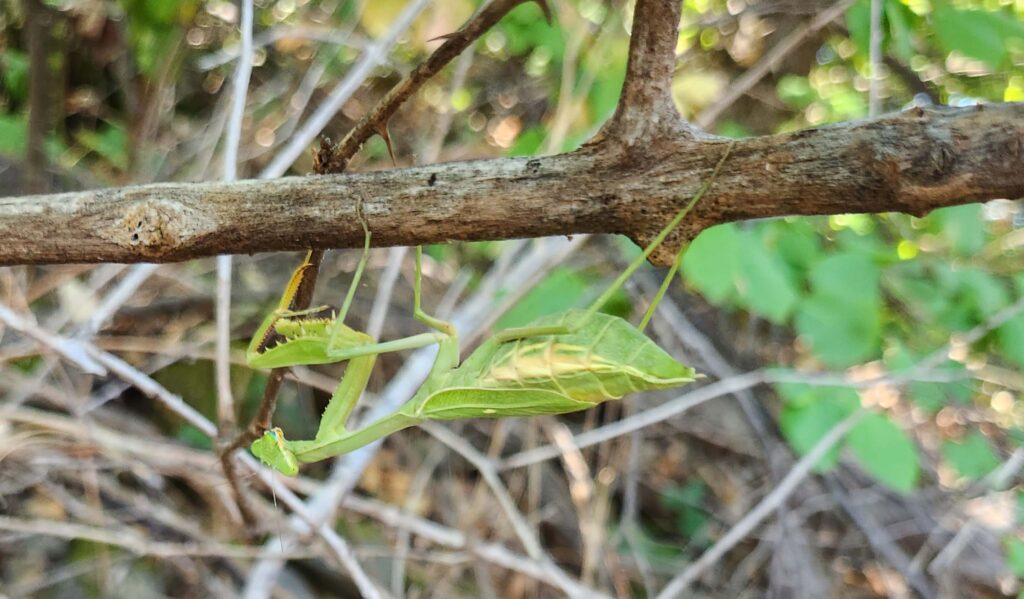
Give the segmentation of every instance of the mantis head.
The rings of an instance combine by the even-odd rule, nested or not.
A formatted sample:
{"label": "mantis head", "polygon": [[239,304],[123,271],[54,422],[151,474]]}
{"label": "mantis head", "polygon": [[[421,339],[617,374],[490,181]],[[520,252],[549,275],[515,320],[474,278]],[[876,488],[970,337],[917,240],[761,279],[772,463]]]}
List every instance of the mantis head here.
{"label": "mantis head", "polygon": [[275,427],[266,431],[263,436],[252,443],[250,448],[253,455],[272,468],[289,476],[295,476],[298,472],[298,462],[293,452],[286,447],[284,435],[280,428]]}

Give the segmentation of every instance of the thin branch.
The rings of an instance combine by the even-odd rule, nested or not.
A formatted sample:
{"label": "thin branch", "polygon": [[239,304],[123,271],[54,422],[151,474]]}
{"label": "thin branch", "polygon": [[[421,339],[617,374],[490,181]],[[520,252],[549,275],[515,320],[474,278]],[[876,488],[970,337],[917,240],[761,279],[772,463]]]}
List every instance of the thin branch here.
{"label": "thin branch", "polygon": [[[282,175],[302,152],[306,151],[310,144],[326,127],[334,116],[359,88],[375,67],[384,62],[388,53],[403,32],[407,30],[415,18],[428,4],[430,0],[414,0],[408,4],[383,37],[367,47],[357,63],[347,72],[345,77],[332,91],[326,99],[291,138],[288,143],[262,171],[260,178],[274,178]],[[302,249],[308,248],[310,244],[305,244]]]}
{"label": "thin branch", "polygon": [[558,583],[552,576],[550,572],[539,563],[519,554],[514,553],[499,543],[486,543],[473,541],[463,532],[414,515],[395,506],[369,498],[350,494],[343,499],[343,507],[354,512],[372,517],[389,526],[408,530],[426,540],[458,550],[465,549],[482,560],[497,566],[522,574],[558,587]]}
{"label": "thin branch", "polygon": [[[162,542],[148,539],[127,526],[112,531],[108,526],[101,527],[71,522],[46,519],[21,519],[0,515],[0,530],[9,532],[62,538],[68,540],[84,540],[123,548],[137,555],[165,558],[182,556],[203,557],[216,557],[250,559],[259,557],[263,550],[259,548],[208,542]],[[290,552],[289,557],[296,559],[316,557],[316,553],[301,548]]]}
{"label": "thin branch", "polygon": [[638,144],[655,132],[672,132],[688,137],[694,136],[697,132],[684,123],[675,108],[671,92],[682,3],[659,0],[638,0],[634,12],[626,74],[617,110],[605,134],[620,139],[628,148]]}
{"label": "thin branch", "polygon": [[23,3],[26,20],[25,27],[30,65],[28,87],[29,112],[26,139],[26,165],[25,188],[32,193],[47,191],[50,186],[46,179],[46,168],[48,164],[44,146],[45,137],[50,131],[55,115],[55,106],[62,106],[55,98],[63,96],[53,92],[53,88],[57,82],[52,71],[50,56],[55,38],[51,30],[57,13],[44,0],[28,0]]}
{"label": "thin branch", "polygon": [[[230,455],[234,450],[232,436],[237,439],[235,405],[231,387],[230,368],[230,323],[232,255],[220,255],[216,261],[216,344],[215,379],[217,392],[218,444],[228,448],[220,453],[225,476],[228,481],[243,519],[250,527],[257,521],[242,489]],[[241,0],[240,42],[240,56],[231,88],[231,111],[228,119],[224,147],[222,180],[230,182],[237,178],[237,164],[242,127],[253,61],[253,0]]]}
{"label": "thin branch", "polygon": [[571,578],[559,568],[544,550],[532,527],[517,508],[510,494],[490,460],[479,452],[463,439],[438,423],[426,422],[420,427],[465,458],[477,469],[497,499],[499,505],[508,518],[517,536],[531,558],[546,572],[559,588],[571,597],[607,597],[603,593],[586,587]]}
{"label": "thin branch", "polygon": [[317,154],[318,172],[342,173],[349,161],[364,143],[374,135],[386,130],[387,124],[391,117],[405,101],[427,81],[433,77],[452,60],[459,55],[515,7],[531,0],[494,0],[473,17],[457,31],[444,36],[445,42],[431,54],[427,60],[420,64],[385,96],[356,124],[336,146],[326,146]]}
{"label": "thin branch", "polygon": [[[216,351],[216,385],[218,397],[218,424],[221,437],[226,440],[234,431],[236,418],[230,378],[230,317],[232,256],[217,256]],[[237,161],[246,101],[252,67],[253,37],[253,15],[254,9],[252,0],[241,0],[241,15],[240,30],[241,36],[240,55],[232,85],[232,105],[224,145],[222,180],[230,182],[237,178]]]}
{"label": "thin branch", "polygon": [[823,475],[824,483],[839,504],[865,536],[875,553],[898,571],[922,599],[935,599],[937,595],[927,579],[919,572],[914,570],[910,559],[891,537],[884,526],[880,525],[870,510],[863,510],[851,498],[849,492],[835,473]]}
{"label": "thin branch", "polygon": [[837,424],[805,455],[800,459],[772,492],[767,495],[709,549],[699,558],[671,580],[657,597],[657,599],[670,599],[681,595],[705,570],[716,562],[760,524],[767,516],[778,508],[811,472],[815,464],[852,429],[867,412],[858,410]]}
{"label": "thin branch", "polygon": [[757,64],[748,69],[729,86],[724,96],[703,111],[696,117],[695,122],[700,128],[708,128],[738,99],[747,92],[778,65],[806,39],[842,15],[854,0],[838,0],[833,5],[818,14],[812,19],[797,27],[760,59]]}
{"label": "thin branch", "polygon": [[881,103],[880,90],[882,75],[882,41],[883,37],[882,24],[882,18],[883,4],[882,0],[870,0],[870,29],[869,52],[869,116],[877,116],[880,112]]}
{"label": "thin branch", "polygon": [[0,303],[0,321],[8,327],[25,335],[50,348],[83,371],[87,373],[101,376],[106,374],[106,369],[89,354],[87,343],[79,340],[58,336],[43,329],[21,316]]}
{"label": "thin branch", "polygon": [[142,264],[131,268],[119,282],[116,287],[107,294],[102,301],[93,311],[89,319],[77,332],[77,337],[88,338],[96,334],[136,292],[139,287],[157,270],[158,266],[154,264]]}

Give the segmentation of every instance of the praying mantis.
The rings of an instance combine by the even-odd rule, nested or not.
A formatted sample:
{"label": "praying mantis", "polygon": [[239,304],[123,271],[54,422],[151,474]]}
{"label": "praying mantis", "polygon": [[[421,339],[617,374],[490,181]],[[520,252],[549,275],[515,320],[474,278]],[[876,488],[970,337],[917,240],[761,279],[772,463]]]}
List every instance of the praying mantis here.
{"label": "praying mantis", "polygon": [[[263,462],[286,475],[296,476],[300,465],[351,452],[388,435],[426,421],[561,414],[584,410],[638,391],[673,388],[696,380],[695,370],[679,362],[642,333],[680,265],[682,248],[638,327],[599,310],[672,231],[707,192],[732,149],[731,141],[710,175],[697,192],[617,279],[585,310],[574,309],[541,318],[524,327],[502,331],[483,343],[460,364],[458,334],[452,324],[428,315],[421,307],[421,247],[417,247],[414,286],[414,317],[433,331],[381,343],[343,323],[368,258],[371,237],[367,224],[357,209],[364,231],[364,250],[339,313],[331,315],[326,307],[295,312],[288,309],[309,264],[309,256],[293,274],[276,310],[266,317],[254,335],[245,355],[249,366],[259,369],[349,361],[347,369],[330,399],[313,440],[288,440],[277,426],[252,443],[251,452]],[[355,431],[345,425],[366,385],[378,354],[423,347],[437,343],[438,352],[427,378],[412,398],[397,410]]]}

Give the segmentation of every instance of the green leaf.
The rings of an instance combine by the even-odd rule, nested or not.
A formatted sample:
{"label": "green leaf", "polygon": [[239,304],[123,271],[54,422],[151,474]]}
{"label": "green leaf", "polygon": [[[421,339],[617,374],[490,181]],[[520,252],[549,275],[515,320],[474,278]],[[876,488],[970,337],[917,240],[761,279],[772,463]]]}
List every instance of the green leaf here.
{"label": "green leaf", "polygon": [[952,250],[958,255],[966,257],[972,257],[978,254],[985,244],[987,232],[982,217],[980,204],[967,204],[939,209],[931,213],[928,218],[929,224],[935,224],[928,229],[937,232],[950,244]]}
{"label": "green leaf", "polygon": [[12,99],[20,101],[26,98],[29,69],[29,62],[27,54],[9,47],[0,52],[0,80]]}
{"label": "green leaf", "polygon": [[806,339],[814,354],[827,365],[833,367],[842,367],[859,363],[877,353],[879,343],[881,326],[876,314],[864,312],[859,314],[845,311],[839,306],[819,296],[806,299],[799,306],[796,316],[796,328],[799,334]]}
{"label": "green leaf", "polygon": [[784,402],[788,405],[802,407],[821,402],[831,402],[839,406],[844,410],[844,414],[848,414],[860,405],[860,397],[857,391],[849,387],[839,387],[816,385],[811,385],[803,383],[776,383],[774,387]]}
{"label": "green leaf", "polygon": [[850,119],[859,118],[867,115],[868,110],[868,106],[863,94],[853,89],[841,87],[836,89],[828,96],[827,101],[831,109],[832,114],[835,119]]}
{"label": "green leaf", "polygon": [[1020,314],[1005,323],[996,330],[996,344],[1003,356],[1008,360],[1020,367],[1024,367],[1024,314]]}
{"label": "green leaf", "polygon": [[79,131],[76,137],[79,143],[103,157],[113,165],[121,169],[127,168],[128,159],[127,144],[127,134],[124,128],[115,124],[109,124],[96,131],[88,130]]}
{"label": "green leaf", "polygon": [[693,481],[682,485],[671,485],[664,490],[661,498],[663,506],[676,513],[676,528],[680,534],[689,539],[703,536],[703,532],[708,520],[708,515],[702,506],[706,493],[706,486],[700,481]]}
{"label": "green leaf", "polygon": [[915,487],[919,473],[918,455],[914,444],[902,429],[882,414],[869,414],[847,435],[847,444],[854,458],[862,468],[877,480],[894,490],[904,493],[909,492]]}
{"label": "green leaf", "polygon": [[508,51],[513,55],[526,55],[538,46],[545,46],[551,51],[552,61],[559,66],[564,56],[565,46],[563,36],[558,27],[550,26],[545,22],[540,7],[535,3],[524,3],[515,8],[498,24],[497,28],[505,34]]}
{"label": "green leaf", "polygon": [[962,442],[948,441],[944,442],[941,449],[942,455],[959,474],[970,479],[977,479],[985,476],[1000,465],[1000,461],[983,435],[976,431],[969,434]]}
{"label": "green leaf", "polygon": [[1007,66],[1009,61],[1008,40],[1016,38],[1024,38],[1024,25],[1001,11],[969,10],[959,10],[942,1],[934,7],[932,18],[938,43],[948,51],[956,51],[966,56],[982,60],[990,66],[996,68]]}
{"label": "green leaf", "polygon": [[720,304],[735,294],[736,281],[740,268],[740,236],[736,225],[730,223],[706,229],[692,242],[684,257],[682,271],[686,279],[703,295],[712,303]]}
{"label": "green leaf", "polygon": [[832,255],[819,262],[809,274],[813,294],[846,304],[859,304],[877,307],[879,300],[879,272],[877,267],[864,253],[844,252]]}
{"label": "green leaf", "polygon": [[27,135],[27,124],[26,119],[22,116],[16,116],[4,114],[0,114],[0,153],[16,155],[21,155],[25,150]]}
{"label": "green leaf", "polygon": [[[970,386],[962,382],[948,382],[938,383],[915,381],[909,384],[909,399],[923,409],[932,414],[936,413],[947,405],[955,401],[964,402],[970,399],[971,393]],[[885,364],[893,374],[903,373],[917,366],[924,357],[913,353],[905,347],[898,345],[885,352]],[[941,372],[950,374],[959,373],[966,375],[966,368],[964,364],[947,359],[937,370],[941,367]]]}
{"label": "green leaf", "polygon": [[[937,321],[940,315],[948,311],[950,306],[950,293],[941,289],[935,278],[926,274],[919,261],[901,263],[888,268],[883,280],[887,290],[897,299],[906,305],[906,309],[911,317],[923,321]],[[934,344],[945,342],[949,334],[939,330],[934,332]]]}
{"label": "green leaf", "polygon": [[791,222],[773,221],[765,224],[763,232],[766,240],[770,240],[775,246],[781,257],[796,270],[802,272],[818,262],[821,256],[821,237],[818,231],[806,219],[802,218]]}
{"label": "green leaf", "polygon": [[1004,284],[990,273],[974,268],[966,268],[957,270],[960,285],[966,298],[975,309],[975,313],[978,318],[979,323],[988,319],[991,315],[1009,304],[1009,294]]}
{"label": "green leaf", "polygon": [[533,127],[520,134],[507,152],[507,156],[514,156],[533,155],[537,153],[546,136],[545,129],[538,127]]}
{"label": "green leaf", "polygon": [[587,96],[586,101],[591,113],[591,119],[603,119],[611,115],[618,103],[625,76],[625,53],[621,57],[617,55],[606,61],[610,64],[603,65],[599,68],[595,66],[596,76],[590,92]]}
{"label": "green leaf", "polygon": [[859,0],[851,5],[846,14],[846,22],[847,28],[850,33],[850,38],[854,43],[858,51],[863,54],[867,54],[870,44],[870,0]]}
{"label": "green leaf", "polygon": [[878,269],[870,259],[859,253],[844,252],[830,256],[817,264],[810,273],[812,294],[801,302],[796,312],[796,329],[806,340],[816,356],[829,366],[840,367],[852,365],[876,355],[880,349],[881,329],[879,278]]}
{"label": "green leaf", "polygon": [[1013,573],[1018,577],[1024,577],[1024,541],[1013,537],[1007,537],[1005,542],[1007,558],[1007,564]]}
{"label": "green leaf", "polygon": [[[834,427],[850,413],[852,406],[841,397],[831,398],[827,396],[819,396],[810,401],[805,397],[806,404],[796,403],[788,404],[784,407],[780,416],[780,429],[792,448],[800,455],[805,455]],[[833,468],[838,461],[840,447],[837,445],[824,455],[814,467],[819,472],[824,472]]]}
{"label": "green leaf", "polygon": [[785,75],[779,81],[777,85],[776,94],[781,101],[791,108],[798,110],[802,110],[808,106],[818,98],[817,94],[811,86],[806,77],[794,75]]}
{"label": "green leaf", "polygon": [[740,267],[736,281],[736,288],[742,305],[754,312],[778,324],[785,323],[795,307],[798,297],[784,262],[776,251],[769,250],[763,242],[760,236],[749,232],[743,232],[740,237]]}
{"label": "green leaf", "polygon": [[886,0],[884,7],[885,19],[889,25],[888,29],[891,40],[889,46],[896,57],[905,62],[909,62],[914,56],[911,37],[911,28],[910,21],[914,16],[908,7],[898,0]]}
{"label": "green leaf", "polygon": [[557,268],[523,298],[499,320],[496,326],[498,330],[526,325],[541,316],[569,309],[575,306],[588,288],[587,278],[569,269]]}

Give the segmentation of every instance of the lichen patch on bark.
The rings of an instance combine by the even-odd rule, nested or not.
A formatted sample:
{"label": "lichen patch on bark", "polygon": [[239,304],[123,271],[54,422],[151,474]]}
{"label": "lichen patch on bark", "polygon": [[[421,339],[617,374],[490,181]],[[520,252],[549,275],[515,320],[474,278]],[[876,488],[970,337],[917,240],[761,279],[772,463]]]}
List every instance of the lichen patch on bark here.
{"label": "lichen patch on bark", "polygon": [[148,200],[130,204],[125,212],[107,232],[105,236],[111,241],[123,247],[130,248],[145,255],[160,256],[181,244],[181,223],[186,222],[186,215],[180,214],[181,205],[159,200]]}

